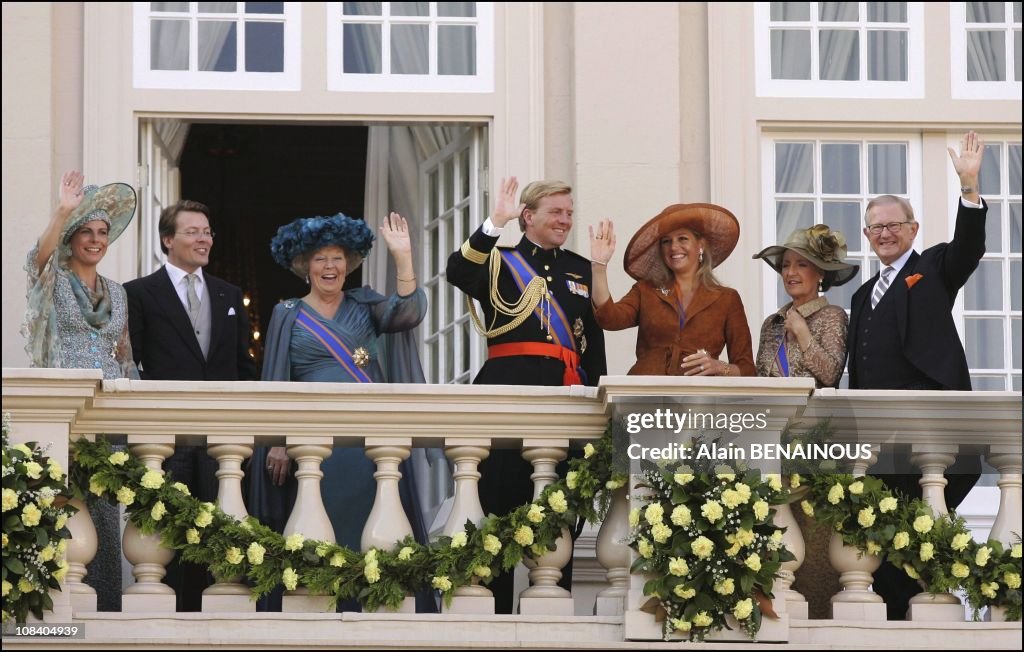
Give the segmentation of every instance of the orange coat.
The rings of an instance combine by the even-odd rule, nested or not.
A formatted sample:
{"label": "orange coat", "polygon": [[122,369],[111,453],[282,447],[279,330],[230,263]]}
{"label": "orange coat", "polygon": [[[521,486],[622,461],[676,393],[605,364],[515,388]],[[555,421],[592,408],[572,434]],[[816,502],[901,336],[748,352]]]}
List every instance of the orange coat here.
{"label": "orange coat", "polygon": [[622,330],[639,325],[636,348],[637,362],[629,371],[629,375],[680,375],[679,366],[683,358],[702,348],[716,359],[727,347],[729,362],[738,365],[743,376],[756,376],[750,332],[739,294],[734,289],[724,287],[714,290],[698,287],[688,307],[684,328],[680,330],[674,283],[672,290],[666,293],[648,281],[639,281],[619,302],[609,301],[595,311],[596,322],[606,330]]}

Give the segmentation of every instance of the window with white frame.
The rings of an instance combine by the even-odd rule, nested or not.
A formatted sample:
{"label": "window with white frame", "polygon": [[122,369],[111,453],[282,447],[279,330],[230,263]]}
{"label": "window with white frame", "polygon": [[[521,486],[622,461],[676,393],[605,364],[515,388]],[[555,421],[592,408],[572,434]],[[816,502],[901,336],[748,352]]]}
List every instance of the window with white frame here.
{"label": "window with white frame", "polygon": [[463,293],[445,280],[447,259],[476,229],[487,214],[489,195],[486,189],[488,150],[486,128],[470,127],[460,136],[420,165],[421,190],[424,220],[424,288],[428,297],[428,309],[425,321],[424,356],[425,375],[429,383],[469,383],[473,374],[482,364],[483,338],[474,330]]}
{"label": "window with white frame", "polygon": [[757,95],[773,97],[877,97],[900,98],[923,97],[924,50],[923,3],[891,2],[766,2],[754,3]]}
{"label": "window with white frame", "polygon": [[961,2],[950,4],[952,97],[959,99],[1021,99],[1022,52],[1022,2]]}
{"label": "window with white frame", "polygon": [[494,3],[476,2],[328,2],[328,86],[329,90],[374,91],[447,91],[492,92],[494,73]]}
{"label": "window with white frame", "polygon": [[247,90],[298,90],[300,86],[300,21],[301,3],[267,2],[136,2],[134,6],[134,85],[138,88],[167,88]]}
{"label": "window with white frame", "polygon": [[1020,140],[986,143],[979,183],[980,192],[987,204],[985,255],[962,292],[962,331],[973,388],[977,390],[1021,391],[1022,289],[1022,146]]}

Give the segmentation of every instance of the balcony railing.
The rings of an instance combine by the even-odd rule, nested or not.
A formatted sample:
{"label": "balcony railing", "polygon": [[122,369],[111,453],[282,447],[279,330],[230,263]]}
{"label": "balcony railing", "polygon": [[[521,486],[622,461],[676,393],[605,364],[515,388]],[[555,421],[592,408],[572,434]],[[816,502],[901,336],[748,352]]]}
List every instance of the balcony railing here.
{"label": "balcony railing", "polygon": [[[134,453],[155,469],[177,444],[204,444],[220,465],[220,507],[229,514],[243,516],[241,464],[255,446],[284,445],[312,471],[333,447],[362,447],[379,468],[377,483],[395,482],[394,465],[417,447],[441,447],[455,464],[457,487],[450,523],[480,517],[477,464],[494,448],[516,448],[534,465],[533,481],[538,489],[555,479],[554,465],[573,449],[600,437],[617,408],[641,401],[712,401],[721,409],[768,413],[768,431],[776,434],[797,421],[829,417],[838,437],[871,444],[880,449],[896,444],[909,447],[912,462],[923,470],[923,494],[937,512],[943,512],[943,472],[958,451],[983,454],[999,474],[1000,505],[991,536],[1008,544],[1021,530],[1021,394],[1008,392],[886,392],[815,390],[808,379],[604,377],[599,388],[238,382],[103,381],[95,370],[4,369],[3,410],[11,414],[13,442],[36,441],[49,446],[49,454],[67,468],[69,441],[102,433],[121,433]],[[175,613],[175,594],[159,581],[168,556],[153,538],[133,542],[130,555],[137,571],[120,613],[97,612],[95,595],[74,570],[90,560],[76,545],[68,548],[72,571],[47,621],[86,624],[86,644],[133,645],[202,644],[304,646],[339,644],[374,647],[436,645],[473,647],[554,644],[582,648],[628,645],[627,641],[661,640],[661,627],[640,608],[644,578],[627,574],[635,555],[622,541],[628,530],[624,504],[610,512],[597,541],[597,557],[607,571],[608,585],[597,597],[593,616],[575,616],[572,598],[532,590],[520,597],[520,615],[497,617],[471,595],[440,614],[390,613],[327,613],[322,601],[294,595],[283,613],[256,613],[244,586],[223,587],[205,597],[202,613]],[[788,589],[796,563],[786,567],[774,600],[779,621],[765,621],[759,640],[812,645],[1020,648],[1021,623],[966,622],[962,605],[916,612],[912,621],[886,622],[884,609],[854,568],[841,568],[847,589],[834,598],[834,618],[808,621],[802,596]],[[296,502],[296,530],[311,536],[330,530],[315,477]],[[402,504],[380,490],[368,528],[386,538]],[[798,527],[786,533],[790,550],[803,549]],[[89,512],[80,512],[69,527],[77,533]],[[7,639],[4,647],[31,646],[31,641]]]}

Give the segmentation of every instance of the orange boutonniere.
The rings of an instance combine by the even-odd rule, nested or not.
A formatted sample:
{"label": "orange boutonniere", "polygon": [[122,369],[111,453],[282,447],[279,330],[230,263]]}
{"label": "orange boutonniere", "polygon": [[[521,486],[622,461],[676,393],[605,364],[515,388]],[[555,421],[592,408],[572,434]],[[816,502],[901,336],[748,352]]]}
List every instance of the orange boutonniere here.
{"label": "orange boutonniere", "polygon": [[915,284],[923,278],[923,275],[919,273],[906,277],[905,281],[908,289],[908,290],[912,288]]}

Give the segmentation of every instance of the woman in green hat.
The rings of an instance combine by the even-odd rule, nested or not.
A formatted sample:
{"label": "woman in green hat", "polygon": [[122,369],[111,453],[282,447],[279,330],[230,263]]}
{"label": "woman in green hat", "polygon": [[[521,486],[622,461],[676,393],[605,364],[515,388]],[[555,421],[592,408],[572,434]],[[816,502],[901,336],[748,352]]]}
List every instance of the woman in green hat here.
{"label": "woman in green hat", "polygon": [[98,274],[97,266],[104,257],[108,247],[125,229],[135,213],[136,195],[132,186],[121,183],[83,187],[84,176],[75,170],[62,175],[59,193],[59,204],[50,222],[29,255],[25,268],[28,275],[27,307],[22,330],[28,341],[26,348],[32,367],[53,368],[101,368],[104,379],[139,378],[130,347],[126,294],[121,285]]}
{"label": "woman in green hat", "polygon": [[831,230],[828,226],[820,224],[809,228],[794,231],[783,245],[768,247],[752,257],[762,259],[780,274],[784,289],[792,300],[767,318],[762,325],[756,367],[759,376],[778,377],[814,377],[817,387],[838,387],[845,364],[848,318],[843,308],[831,305],[820,293],[847,282],[856,276],[859,266],[844,262],[847,251],[845,238],[841,232]]}

